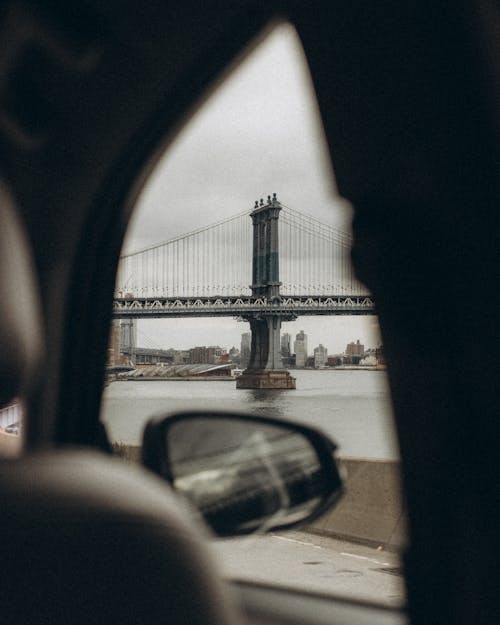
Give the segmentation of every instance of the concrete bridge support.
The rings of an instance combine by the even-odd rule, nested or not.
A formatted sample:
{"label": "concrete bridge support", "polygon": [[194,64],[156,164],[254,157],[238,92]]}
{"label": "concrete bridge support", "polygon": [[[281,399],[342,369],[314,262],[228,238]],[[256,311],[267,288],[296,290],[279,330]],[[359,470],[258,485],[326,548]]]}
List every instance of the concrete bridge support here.
{"label": "concrete bridge support", "polygon": [[295,389],[295,380],[282,365],[280,338],[281,320],[280,315],[272,315],[262,318],[249,318],[252,336],[251,351],[249,365],[242,375],[237,380],[237,388],[246,389],[250,388],[263,389],[268,388],[277,389]]}
{"label": "concrete bridge support", "polygon": [[[251,388],[262,389],[266,388],[295,389],[295,379],[283,368],[281,356],[280,333],[283,317],[278,314],[256,315],[246,317],[250,324],[252,336],[250,360],[247,368],[237,380],[237,388],[247,389]],[[264,296],[271,302],[280,300],[278,221],[281,206],[274,193],[272,200],[269,195],[267,204],[256,202],[254,210],[251,214],[253,226],[252,294],[256,296]]]}

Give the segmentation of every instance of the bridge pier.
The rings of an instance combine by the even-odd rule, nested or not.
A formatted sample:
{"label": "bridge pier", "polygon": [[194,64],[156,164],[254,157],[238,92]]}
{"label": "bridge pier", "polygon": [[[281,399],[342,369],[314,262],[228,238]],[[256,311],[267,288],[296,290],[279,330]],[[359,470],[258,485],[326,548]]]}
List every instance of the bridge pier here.
{"label": "bridge pier", "polygon": [[282,362],[280,341],[281,315],[270,315],[265,317],[257,317],[248,319],[251,328],[252,338],[250,358],[248,367],[236,381],[237,388],[246,389],[252,388],[259,389],[296,389],[295,380],[283,366]]}
{"label": "bridge pier", "polygon": [[[283,367],[281,355],[280,333],[283,316],[279,314],[245,316],[249,322],[252,336],[250,360],[247,368],[236,381],[237,388],[246,389],[295,389],[295,379]],[[274,194],[272,199],[268,195],[268,202],[264,205],[263,200],[257,202],[251,215],[253,227],[252,295],[257,296],[265,296],[269,302],[280,302],[278,227],[278,220],[281,207]]]}

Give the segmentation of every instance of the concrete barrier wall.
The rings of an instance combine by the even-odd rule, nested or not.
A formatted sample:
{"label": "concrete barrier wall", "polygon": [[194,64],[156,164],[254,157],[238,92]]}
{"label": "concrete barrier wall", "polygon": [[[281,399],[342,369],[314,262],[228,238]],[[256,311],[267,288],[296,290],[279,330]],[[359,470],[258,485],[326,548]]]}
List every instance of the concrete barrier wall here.
{"label": "concrete barrier wall", "polygon": [[333,537],[354,540],[375,546],[381,546],[391,549],[398,549],[405,544],[406,530],[406,517],[401,493],[400,472],[400,463],[396,460],[343,458],[339,461],[345,476],[345,494],[335,507],[305,529],[310,532]]}
{"label": "concrete barrier wall", "polygon": [[[400,463],[396,460],[349,458],[343,458],[338,461],[345,476],[346,492],[335,508],[316,521],[302,529],[312,533],[359,542],[374,546],[382,546],[389,549],[398,549],[404,545],[406,533],[405,513],[401,495],[400,472]],[[140,462],[140,447],[117,443],[113,445],[114,451],[125,459],[132,462]]]}
{"label": "concrete barrier wall", "polygon": [[20,435],[9,434],[4,432],[0,432],[0,458],[6,458],[15,457],[19,455],[21,451],[22,447],[22,439]]}

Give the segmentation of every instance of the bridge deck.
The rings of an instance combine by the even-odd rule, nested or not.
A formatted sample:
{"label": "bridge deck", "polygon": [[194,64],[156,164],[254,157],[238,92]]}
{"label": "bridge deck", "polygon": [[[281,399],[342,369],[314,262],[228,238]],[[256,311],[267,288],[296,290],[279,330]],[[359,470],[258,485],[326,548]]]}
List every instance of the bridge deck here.
{"label": "bridge deck", "polygon": [[271,302],[265,297],[239,296],[184,297],[130,298],[115,298],[113,304],[113,318],[145,317],[149,318],[176,317],[248,316],[257,314],[262,316],[279,314],[280,316],[292,318],[303,315],[371,315],[376,314],[374,302],[371,296],[365,295],[305,295],[283,296],[277,301]]}

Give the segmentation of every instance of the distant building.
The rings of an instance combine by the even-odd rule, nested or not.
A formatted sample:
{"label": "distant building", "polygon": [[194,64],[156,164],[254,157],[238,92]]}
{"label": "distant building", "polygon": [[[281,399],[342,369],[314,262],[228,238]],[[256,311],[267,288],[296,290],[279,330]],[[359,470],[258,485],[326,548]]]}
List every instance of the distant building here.
{"label": "distant building", "polygon": [[169,350],[146,348],[138,348],[136,347],[134,351],[135,362],[135,366],[139,366],[157,364],[164,364],[169,365],[174,363],[174,354],[173,350]]}
{"label": "distant building", "polygon": [[355,344],[354,342],[349,343],[346,347],[346,352],[345,352],[347,356],[354,356],[363,357],[365,352],[364,345],[360,343],[359,339],[358,339]]}
{"label": "distant building", "polygon": [[385,368],[386,365],[384,351],[382,344],[380,346],[376,348],[376,352],[377,366],[381,368]]}
{"label": "distant building", "polygon": [[228,351],[229,361],[235,364],[240,364],[240,351],[234,346]]}
{"label": "distant building", "polygon": [[219,364],[226,352],[224,348],[217,346],[197,346],[189,350],[189,355],[188,362],[191,364]]}
{"label": "distant building", "polygon": [[296,335],[296,339],[294,342],[294,349],[296,360],[296,367],[303,367],[306,365],[307,355],[307,336],[302,330]]}
{"label": "distant building", "polygon": [[188,350],[189,352],[189,356],[188,360],[189,364],[208,364],[208,355],[206,346],[198,346],[192,348]]}
{"label": "distant building", "polygon": [[189,364],[190,354],[189,350],[175,350],[174,353],[174,364]]}
{"label": "distant building", "polygon": [[281,354],[282,358],[289,358],[291,355],[291,342],[292,336],[288,333],[284,333],[281,337]]}
{"label": "distant building", "polygon": [[251,333],[250,332],[246,333],[241,334],[240,362],[240,366],[245,369],[249,364],[251,348]]}
{"label": "distant building", "polygon": [[122,354],[120,343],[121,333],[121,325],[119,320],[115,319],[111,324],[110,338],[108,348],[108,361],[107,363],[108,367],[114,367],[125,366],[129,364],[129,358],[128,354]]}
{"label": "distant building", "polygon": [[330,367],[334,367],[341,366],[343,363],[343,359],[341,355],[331,355],[333,356],[328,356],[327,361],[327,365]]}
{"label": "distant building", "polygon": [[209,364],[219,364],[223,362],[226,363],[228,362],[227,352],[225,348],[218,346],[210,346],[207,348],[208,352],[208,360]]}
{"label": "distant building", "polygon": [[293,366],[295,366],[295,356],[292,350],[292,336],[288,333],[284,333],[281,337],[281,355],[283,367],[286,368]]}
{"label": "distant building", "polygon": [[137,346],[137,324],[136,319],[125,319],[120,322],[120,352],[127,355],[134,364],[135,362],[135,353]]}
{"label": "distant building", "polygon": [[314,367],[317,368],[327,365],[328,355],[328,349],[321,344],[314,349]]}

